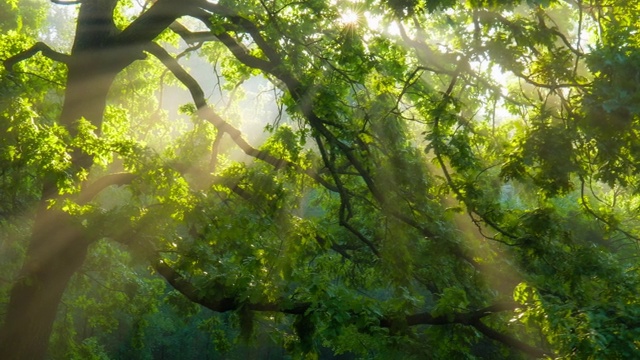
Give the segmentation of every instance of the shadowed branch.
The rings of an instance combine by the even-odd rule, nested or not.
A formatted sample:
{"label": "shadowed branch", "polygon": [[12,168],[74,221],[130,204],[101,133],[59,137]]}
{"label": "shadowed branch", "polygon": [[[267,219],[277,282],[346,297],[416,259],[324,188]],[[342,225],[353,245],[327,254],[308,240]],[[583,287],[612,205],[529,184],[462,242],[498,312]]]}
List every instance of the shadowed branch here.
{"label": "shadowed branch", "polygon": [[[521,305],[513,302],[501,302],[476,310],[468,312],[434,316],[427,312],[405,316],[404,320],[396,317],[383,316],[379,319],[381,327],[391,328],[400,321],[408,326],[429,325],[444,325],[459,324],[473,327],[488,338],[495,340],[515,349],[519,350],[528,355],[536,358],[552,355],[552,353],[525,343],[516,338],[497,331],[483,324],[481,319],[501,312],[512,311]],[[153,268],[159,274],[175,289],[193,302],[201,305],[213,311],[220,312],[226,312],[241,309],[264,312],[276,312],[293,315],[303,315],[312,309],[312,304],[307,302],[296,303],[289,299],[282,299],[276,302],[248,302],[242,299],[230,296],[216,297],[216,295],[206,295],[170,266],[162,261],[152,261]],[[228,293],[222,284],[215,292],[207,291],[208,294],[216,293],[221,294]],[[355,315],[354,311],[349,311]]]}
{"label": "shadowed branch", "polygon": [[55,51],[46,44],[42,42],[37,42],[30,48],[7,59],[3,61],[4,66],[7,71],[12,72],[14,66],[18,63],[34,56],[38,53],[42,53],[42,55],[55,61],[67,64],[71,57],[69,55]]}

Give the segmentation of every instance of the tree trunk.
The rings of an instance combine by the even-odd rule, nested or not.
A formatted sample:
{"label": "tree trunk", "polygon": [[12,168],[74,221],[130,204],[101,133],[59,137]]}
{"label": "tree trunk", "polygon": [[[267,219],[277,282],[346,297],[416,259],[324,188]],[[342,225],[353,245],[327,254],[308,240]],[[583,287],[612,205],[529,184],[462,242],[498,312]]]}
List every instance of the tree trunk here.
{"label": "tree trunk", "polygon": [[[12,287],[3,325],[0,331],[0,360],[35,360],[45,358],[51,333],[60,301],[70,279],[83,264],[90,242],[81,225],[71,216],[56,208],[47,209],[48,200],[56,198],[58,192],[55,179],[44,179],[42,198],[37,212],[27,253],[20,275]],[[77,120],[84,117],[99,128],[103,117],[108,91],[117,73],[126,66],[121,57],[109,50],[109,43],[116,31],[112,18],[113,10],[117,0],[96,0],[82,3],[78,19],[77,31],[71,58],[69,62],[65,98],[59,122],[68,129],[71,136],[75,136]],[[76,149],[72,155],[74,172],[82,168],[90,168],[93,159]]]}
{"label": "tree trunk", "polygon": [[74,224],[70,216],[58,210],[49,211],[42,207],[38,213],[26,259],[20,276],[12,288],[5,321],[0,338],[0,358],[13,360],[24,359],[41,359],[45,357],[49,338],[56,315],[59,302],[70,278],[83,263],[89,243],[84,240],[82,230],[78,224]]}
{"label": "tree trunk", "polygon": [[[70,279],[84,262],[90,242],[81,225],[71,216],[58,209],[47,209],[48,200],[56,198],[58,191],[54,179],[45,179],[40,207],[37,213],[30,243],[20,275],[12,287],[4,321],[0,330],[0,360],[37,360],[45,358],[48,342],[61,298]],[[83,117],[100,129],[109,89],[119,72],[142,55],[142,49],[181,15],[188,12],[189,4],[175,0],[158,0],[119,35],[113,20],[113,12],[119,0],[92,0],[81,2],[71,57],[67,64],[68,72],[64,102],[59,123],[67,128],[72,137],[77,134],[77,121]],[[72,154],[74,171],[92,166],[92,158],[76,148]]]}
{"label": "tree trunk", "polygon": [[[43,199],[37,212],[25,261],[18,280],[13,284],[4,324],[0,333],[0,359],[41,359],[45,357],[49,338],[62,295],[71,277],[83,264],[90,241],[79,223],[71,216],[56,208],[47,209],[49,199],[55,198],[57,191],[54,181],[50,180],[43,188]],[[60,123],[67,124],[71,134],[75,133],[75,118],[100,119],[93,122],[99,124],[104,111],[107,92],[115,74],[100,72],[100,79],[90,83],[86,79],[96,79],[94,71],[89,72],[81,67],[79,72],[70,68],[67,84],[66,98]],[[77,150],[73,155],[75,168],[88,168],[93,160]]]}

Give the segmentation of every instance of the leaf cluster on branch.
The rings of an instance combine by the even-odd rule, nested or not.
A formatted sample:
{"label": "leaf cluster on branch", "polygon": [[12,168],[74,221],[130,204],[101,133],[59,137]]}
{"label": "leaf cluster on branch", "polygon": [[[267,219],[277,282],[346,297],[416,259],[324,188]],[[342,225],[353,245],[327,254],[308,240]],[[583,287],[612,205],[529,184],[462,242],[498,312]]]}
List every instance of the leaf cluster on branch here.
{"label": "leaf cluster on branch", "polygon": [[[626,253],[638,241],[637,206],[639,89],[634,83],[640,40],[631,29],[635,10],[578,2],[474,2],[464,5],[447,1],[365,1],[362,9],[343,2],[159,0],[131,8],[124,0],[52,1],[56,5],[79,5],[77,34],[67,54],[33,39],[25,49],[4,56],[0,91],[18,102],[0,104],[8,142],[0,147],[7,185],[26,172],[33,181],[19,191],[32,201],[39,186],[42,211],[59,212],[95,249],[123,248],[151,270],[140,279],[157,274],[186,299],[216,313],[236,313],[243,338],[250,339],[255,324],[268,324],[285,339],[292,333],[304,354],[322,347],[378,358],[398,345],[407,347],[406,354],[470,354],[481,357],[483,350],[508,357],[598,357],[633,358],[639,351],[631,340],[640,311],[633,292],[639,288],[636,259]],[[267,86],[278,113],[271,124],[256,95],[253,115],[237,94],[250,88],[251,80]],[[161,104],[171,82],[191,95],[182,119],[175,119]],[[189,69],[190,57],[208,62],[219,83],[212,87]],[[66,77],[65,97],[55,98],[41,82],[48,77]],[[240,118],[266,127],[267,140],[257,146]],[[79,274],[111,291],[112,281],[91,269]],[[48,74],[36,65],[41,59],[66,65]],[[455,345],[436,344],[433,339],[455,333]],[[355,11],[360,21],[348,24],[340,12]],[[17,43],[16,32],[0,37],[0,45]],[[47,261],[24,266],[42,274]],[[141,291],[126,289],[114,304]],[[33,108],[32,103],[63,105],[61,113],[43,104]],[[14,87],[32,89],[21,97]],[[125,256],[114,250],[113,259]]]}

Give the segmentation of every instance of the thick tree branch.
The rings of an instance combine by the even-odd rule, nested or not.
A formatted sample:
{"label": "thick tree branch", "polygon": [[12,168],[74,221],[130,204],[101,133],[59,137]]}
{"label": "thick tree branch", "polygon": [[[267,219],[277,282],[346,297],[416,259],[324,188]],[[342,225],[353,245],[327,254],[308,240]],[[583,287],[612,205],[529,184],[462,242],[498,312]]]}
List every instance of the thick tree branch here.
{"label": "thick tree branch", "polygon": [[[167,282],[187,298],[193,302],[201,305],[213,311],[220,312],[224,312],[236,310],[242,307],[249,310],[258,311],[279,312],[289,314],[302,314],[312,305],[308,303],[303,303],[288,305],[284,305],[289,301],[283,300],[277,303],[248,303],[243,300],[233,296],[225,296],[218,298],[215,295],[208,297],[201,295],[201,291],[190,283],[190,282],[163,261],[156,261],[152,263],[153,267],[157,273],[164,277]],[[215,292],[218,294],[224,294],[226,289],[221,285]]]}
{"label": "thick tree branch", "polygon": [[[380,322],[380,327],[393,327],[398,320],[409,326],[426,325],[443,325],[458,324],[472,326],[485,336],[502,343],[510,347],[521,351],[531,356],[540,357],[551,355],[551,353],[525,343],[511,336],[499,332],[483,324],[480,319],[500,312],[511,311],[517,308],[518,304],[512,302],[496,303],[481,309],[465,313],[460,313],[449,315],[434,316],[427,312],[408,316],[403,320],[396,317],[381,317]],[[163,261],[156,261],[152,263],[155,271],[163,277],[173,287],[188,299],[213,311],[220,312],[234,311],[241,308],[254,311],[267,312],[277,312],[294,315],[303,315],[312,307],[312,303],[294,303],[286,299],[277,302],[255,303],[248,303],[242,299],[231,296],[204,296],[202,291],[194,286],[186,279]],[[225,294],[229,292],[221,285],[219,289],[214,289],[216,294]]]}
{"label": "thick tree branch", "polygon": [[67,64],[70,58],[70,56],[66,54],[58,52],[52,49],[46,44],[42,42],[38,42],[30,48],[7,59],[3,61],[4,66],[7,71],[12,72],[14,67],[17,63],[25,60],[35,55],[39,52],[44,56],[56,61]]}
{"label": "thick tree branch", "polygon": [[166,29],[170,27],[175,20],[189,13],[192,8],[192,1],[161,0],[157,0],[148,10],[144,12],[115,38],[116,45],[128,48],[133,48],[138,47],[142,50],[150,42]]}
{"label": "thick tree branch", "polygon": [[219,116],[207,103],[202,89],[195,79],[187,72],[182,67],[178,62],[159,45],[153,43],[145,48],[150,53],[156,57],[173,73],[175,77],[187,87],[198,110],[198,114],[204,119],[211,123],[220,131],[229,134],[233,141],[248,155],[270,164],[277,169],[281,169],[285,167],[292,167],[312,178],[327,189],[333,190],[336,188],[321,178],[319,174],[310,169],[304,169],[297,164],[281,159],[277,158],[269,153],[252,147],[242,136],[241,131],[234,127]]}
{"label": "thick tree branch", "polygon": [[546,351],[540,348],[532,346],[516,338],[499,332],[487,326],[480,319],[476,319],[469,324],[472,326],[485,336],[501,343],[515,349],[519,350],[528,355],[535,358],[542,358],[550,356],[552,357],[556,356],[550,351]]}
{"label": "thick tree branch", "polygon": [[517,303],[513,302],[500,302],[480,309],[466,313],[458,313],[451,316],[432,316],[431,313],[427,312],[410,315],[406,316],[406,324],[410,326],[428,324],[430,325],[459,324],[471,325],[475,321],[499,312],[512,311],[521,306]]}
{"label": "thick tree branch", "polygon": [[126,185],[130,183],[138,175],[130,173],[115,173],[106,175],[98,179],[92,183],[83,188],[79,195],[77,202],[81,205],[85,204],[89,202],[103,190],[108,187],[113,185],[118,186]]}
{"label": "thick tree branch", "polygon": [[212,33],[207,31],[203,32],[192,32],[179,22],[175,21],[169,27],[172,31],[178,35],[188,44],[193,44],[201,42],[210,41],[218,41],[217,37],[215,37]]}

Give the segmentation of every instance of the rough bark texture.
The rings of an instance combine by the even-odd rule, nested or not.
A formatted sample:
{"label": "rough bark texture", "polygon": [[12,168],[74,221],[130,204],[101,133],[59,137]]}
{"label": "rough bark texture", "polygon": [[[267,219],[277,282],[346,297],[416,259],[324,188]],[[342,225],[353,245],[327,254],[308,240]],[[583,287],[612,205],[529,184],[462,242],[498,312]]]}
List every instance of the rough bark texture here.
{"label": "rough bark texture", "polygon": [[[53,180],[45,179],[40,207],[36,217],[29,247],[19,278],[13,285],[4,321],[0,330],[0,360],[38,360],[46,357],[48,342],[61,298],[71,277],[83,265],[90,241],[79,224],[70,216],[59,210],[47,209],[47,201],[57,196],[58,191]],[[176,19],[188,11],[188,1],[157,0],[152,7],[120,33],[114,24],[113,12],[119,0],[93,0],[81,2],[72,53],[66,60],[68,70],[65,97],[59,123],[67,128],[72,136],[77,133],[77,121],[81,118],[91,121],[99,130],[101,125],[109,89],[118,73],[132,62],[143,57],[143,49]],[[91,157],[75,150],[72,156],[75,168],[89,168],[92,163]]]}
{"label": "rough bark texture", "polygon": [[[89,243],[80,224],[75,223],[72,217],[59,210],[47,209],[47,200],[56,196],[57,190],[54,179],[45,179],[40,207],[37,213],[25,261],[18,280],[13,284],[3,326],[0,332],[0,360],[45,359],[49,339],[59,303],[69,281],[85,260]],[[119,69],[105,55],[109,40],[114,36],[116,30],[112,20],[112,13],[117,0],[84,1],[79,15],[76,40],[68,64],[69,70],[64,104],[59,122],[74,135],[76,121],[83,117],[99,126],[104,112],[108,90]],[[76,167],[90,167],[91,158],[76,151],[73,155]]]}
{"label": "rough bark texture", "polygon": [[39,212],[33,231],[32,239],[20,278],[13,285],[0,344],[0,359],[40,359],[45,357],[49,338],[60,300],[69,280],[85,259],[88,242],[84,242],[81,228],[74,224],[69,216],[58,211],[48,211],[43,208]]}

